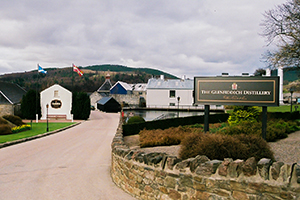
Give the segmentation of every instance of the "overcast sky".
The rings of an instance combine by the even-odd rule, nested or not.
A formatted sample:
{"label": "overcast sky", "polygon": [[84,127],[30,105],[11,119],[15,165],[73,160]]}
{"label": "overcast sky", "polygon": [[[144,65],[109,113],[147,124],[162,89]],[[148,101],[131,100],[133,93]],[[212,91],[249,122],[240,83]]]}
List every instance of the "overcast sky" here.
{"label": "overcast sky", "polygon": [[179,77],[185,75],[190,78],[196,76],[219,75],[223,72],[227,72],[231,75],[239,75],[244,72],[253,73],[256,69],[267,67],[261,60],[261,54],[268,49],[266,40],[258,34],[264,29],[259,25],[263,19],[263,13],[267,10],[273,9],[277,5],[285,3],[285,0],[53,0],[49,1],[35,0],[0,0],[0,74],[35,70],[38,62],[43,68],[54,67],[68,67],[73,63],[78,66],[85,66],[99,64],[118,64],[130,67],[145,67],[157,69],[167,72]]}

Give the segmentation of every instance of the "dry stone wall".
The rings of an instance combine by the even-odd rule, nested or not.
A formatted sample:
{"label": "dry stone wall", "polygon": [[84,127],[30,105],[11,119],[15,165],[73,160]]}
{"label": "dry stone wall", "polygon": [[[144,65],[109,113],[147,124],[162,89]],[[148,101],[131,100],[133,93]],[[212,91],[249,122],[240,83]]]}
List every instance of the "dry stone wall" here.
{"label": "dry stone wall", "polygon": [[246,160],[233,160],[229,158],[222,161],[218,160],[211,160],[204,156],[199,156],[185,160],[182,160],[174,156],[170,156],[164,153],[145,153],[139,150],[131,150],[124,143],[122,132],[122,126],[120,125],[114,138],[112,144],[112,158],[111,175],[113,180],[118,186],[138,199],[158,199],[165,200],[169,199],[178,200],[198,199],[203,200],[268,200],[300,199],[300,163],[288,164],[280,162],[273,162],[269,159],[262,159],[257,163],[253,157]]}

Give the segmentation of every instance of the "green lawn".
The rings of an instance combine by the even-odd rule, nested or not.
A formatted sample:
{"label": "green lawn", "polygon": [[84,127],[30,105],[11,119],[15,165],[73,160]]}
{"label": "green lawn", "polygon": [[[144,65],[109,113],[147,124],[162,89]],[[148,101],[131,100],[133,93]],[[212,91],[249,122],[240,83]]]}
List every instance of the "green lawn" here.
{"label": "green lawn", "polygon": [[[33,136],[48,132],[47,131],[47,123],[32,123],[32,129],[18,133],[7,135],[0,136],[0,143],[4,143],[9,141],[13,141],[16,140]],[[49,131],[52,131],[69,126],[76,123],[68,122],[62,122],[60,123],[48,123]],[[29,122],[28,124],[30,124]]]}
{"label": "green lawn", "polygon": [[[282,105],[278,107],[267,107],[267,111],[270,112],[290,112],[291,108],[291,106],[289,105]],[[295,106],[298,106],[297,111],[300,111],[300,105],[293,105],[293,111],[295,111]],[[229,110],[226,110],[228,114],[232,113],[233,110],[231,109],[227,109]],[[258,111],[262,111],[262,107],[256,107],[260,110]]]}

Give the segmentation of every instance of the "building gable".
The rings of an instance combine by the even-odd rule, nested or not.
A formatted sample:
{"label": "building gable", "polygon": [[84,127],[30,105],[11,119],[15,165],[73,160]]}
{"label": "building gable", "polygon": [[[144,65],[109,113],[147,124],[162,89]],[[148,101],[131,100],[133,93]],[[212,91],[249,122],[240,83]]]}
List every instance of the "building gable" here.
{"label": "building gable", "polygon": [[[11,104],[17,104],[21,102],[23,95],[27,94],[26,93],[26,91],[16,84],[5,82],[0,82],[0,93],[4,99]],[[4,100],[3,101],[4,103]]]}

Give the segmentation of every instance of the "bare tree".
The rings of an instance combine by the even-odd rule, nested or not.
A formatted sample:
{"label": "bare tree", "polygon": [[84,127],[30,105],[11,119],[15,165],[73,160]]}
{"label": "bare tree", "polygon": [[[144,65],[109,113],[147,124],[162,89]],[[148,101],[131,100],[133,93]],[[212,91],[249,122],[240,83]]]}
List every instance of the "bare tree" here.
{"label": "bare tree", "polygon": [[264,19],[261,25],[264,29],[262,34],[267,40],[269,46],[272,43],[276,44],[278,48],[274,51],[269,51],[264,54],[264,58],[270,66],[274,67],[283,66],[300,66],[300,0],[288,0],[285,4],[279,5],[273,9],[266,11],[263,15]]}

